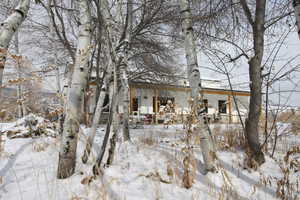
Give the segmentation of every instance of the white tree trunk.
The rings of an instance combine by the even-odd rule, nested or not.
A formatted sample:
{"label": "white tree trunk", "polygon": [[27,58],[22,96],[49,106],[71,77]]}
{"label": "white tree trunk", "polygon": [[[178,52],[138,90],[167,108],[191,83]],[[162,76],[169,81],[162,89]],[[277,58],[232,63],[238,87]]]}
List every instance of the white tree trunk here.
{"label": "white tree trunk", "polygon": [[129,123],[129,102],[130,104],[129,94],[128,73],[127,75],[129,51],[130,47],[129,47],[131,40],[132,21],[133,19],[133,4],[132,0],[127,0],[127,14],[125,27],[124,34],[124,43],[120,57],[121,60],[122,58],[121,69],[121,80],[123,91],[123,135],[124,141],[126,141],[130,140]]}
{"label": "white tree trunk", "polygon": [[295,14],[297,29],[298,27],[298,35],[300,40],[300,0],[293,0],[293,5]]}
{"label": "white tree trunk", "polygon": [[91,17],[88,0],[77,0],[78,6],[80,10],[80,17],[79,15],[80,23],[79,30],[78,43],[76,55],[76,59],[71,87],[68,91],[67,107],[60,150],[59,155],[58,172],[57,174],[58,178],[66,178],[70,176],[74,173],[76,162],[76,157],[77,141],[80,123],[80,119],[82,111],[81,109],[82,107],[86,83],[87,70],[90,53],[91,33]]}
{"label": "white tree trunk", "polygon": [[189,82],[191,89],[191,97],[193,101],[192,110],[198,118],[197,128],[196,130],[201,137],[201,141],[200,143],[202,151],[206,171],[214,171],[214,163],[215,155],[213,141],[208,124],[204,122],[203,114],[205,113],[201,110],[200,106],[203,102],[201,97],[200,99],[199,96],[202,91],[199,67],[197,61],[197,55],[195,42],[192,24],[190,6],[189,0],[181,0],[181,10],[183,22],[182,21],[183,30],[185,38],[185,46],[187,65],[187,69]]}
{"label": "white tree trunk", "polygon": [[[133,14],[133,4],[132,0],[127,0],[127,7],[126,20],[122,35],[117,45],[113,46],[112,37],[111,33],[112,33],[110,26],[107,26],[107,20],[112,20],[108,18],[110,15],[108,12],[109,9],[107,0],[102,0],[101,2],[103,6],[104,23],[106,28],[106,32],[109,39],[108,43],[109,43],[111,53],[111,57],[114,62],[112,63],[119,69],[116,71],[121,72],[122,76],[121,80],[123,91],[124,98],[123,105],[123,133],[124,141],[130,140],[129,123],[128,124],[129,118],[129,110],[128,112],[129,104],[129,90],[127,70],[128,66],[129,47],[131,36],[132,22]],[[122,16],[117,16],[120,17]]]}
{"label": "white tree trunk", "polygon": [[14,34],[18,29],[19,27],[26,17],[30,6],[30,0],[20,0],[19,4],[18,5],[15,9],[13,13],[2,23],[0,25],[0,97],[1,95],[1,90],[3,78],[3,74],[7,55],[8,48],[11,40]]}
{"label": "white tree trunk", "polygon": [[122,80],[123,98],[123,120],[122,118],[123,124],[123,137],[124,141],[126,141],[130,140],[129,122],[129,109],[130,103],[129,94],[129,90],[128,77],[127,70],[125,69],[123,69],[122,76]]}
{"label": "white tree trunk", "polygon": [[[109,140],[111,127],[113,118],[114,108],[116,104],[117,92],[115,89],[117,88],[116,85],[116,81],[113,81],[113,87],[111,83],[109,94],[110,92],[110,104],[110,108],[108,121],[106,126],[106,130],[104,138],[102,142],[102,145],[100,150],[97,156],[97,158],[96,162],[93,167],[93,174],[95,175],[99,175],[100,173],[101,163],[104,157],[105,152],[107,148],[107,145]],[[116,76],[114,74],[114,80]]]}
{"label": "white tree trunk", "polygon": [[105,99],[106,93],[106,91],[109,91],[108,84],[108,80],[106,77],[99,95],[98,101],[96,107],[95,114],[93,118],[92,126],[88,137],[86,146],[83,157],[82,158],[83,163],[86,163],[88,160],[91,150],[96,133],[97,128],[101,117],[103,104]]}

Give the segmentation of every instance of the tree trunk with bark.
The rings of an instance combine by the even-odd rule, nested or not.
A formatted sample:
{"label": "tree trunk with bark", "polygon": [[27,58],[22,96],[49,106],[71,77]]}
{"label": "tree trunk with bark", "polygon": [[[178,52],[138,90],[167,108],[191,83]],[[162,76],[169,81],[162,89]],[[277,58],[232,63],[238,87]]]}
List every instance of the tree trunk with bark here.
{"label": "tree trunk with bark", "polygon": [[[113,134],[111,138],[110,139],[110,147],[108,152],[108,156],[107,160],[106,165],[109,166],[113,163],[115,154],[115,150],[117,141],[119,125],[120,123],[119,119],[118,106],[119,98],[119,94],[118,94],[116,96],[116,98],[117,96],[115,105],[113,109],[112,129],[112,134]],[[117,91],[115,92],[119,93],[117,92],[119,91]]]}
{"label": "tree trunk with bark", "polygon": [[130,104],[129,96],[129,92],[128,75],[127,71],[128,67],[128,60],[131,38],[132,23],[133,17],[133,4],[132,0],[128,0],[127,3],[127,12],[126,19],[123,36],[124,40],[123,48],[121,48],[120,57],[121,61],[122,59],[121,66],[121,80],[123,91],[123,120],[122,118],[123,124],[123,137],[124,141],[126,141],[130,140],[129,121],[129,102]]}
{"label": "tree trunk with bark", "polygon": [[250,10],[246,1],[245,0],[241,0],[241,3],[248,21],[252,25],[253,35],[254,55],[249,61],[249,67],[250,89],[250,98],[248,118],[245,125],[245,136],[247,140],[249,148],[251,152],[251,156],[257,163],[259,165],[263,164],[265,161],[264,155],[262,151],[259,139],[259,120],[261,112],[262,102],[262,80],[263,82],[262,73],[262,62],[264,51],[264,42],[265,22],[266,0],[256,0],[255,18],[252,17]]}
{"label": "tree trunk with bark", "polygon": [[99,175],[101,170],[100,171],[101,163],[103,159],[107,145],[109,140],[111,127],[113,118],[115,104],[117,95],[117,91],[115,89],[116,87],[114,82],[114,86],[110,86],[110,88],[113,92],[112,93],[114,94],[110,95],[110,108],[108,120],[106,127],[106,131],[102,144],[101,148],[97,156],[97,159],[95,164],[93,167],[93,174],[95,175]]}
{"label": "tree trunk with bark", "polygon": [[20,0],[19,4],[18,5],[13,12],[5,21],[0,24],[0,97],[1,95],[1,90],[3,79],[3,75],[7,54],[7,50],[8,52],[9,45],[13,36],[20,26],[26,17],[30,6],[30,0]]}
{"label": "tree trunk with bark", "polygon": [[295,14],[297,29],[298,27],[298,35],[300,40],[300,0],[293,0],[293,5]]}
{"label": "tree trunk with bark", "polygon": [[215,153],[213,141],[210,130],[208,124],[204,122],[205,113],[200,107],[203,103],[201,98],[199,97],[202,90],[201,84],[200,73],[198,64],[197,59],[197,55],[195,42],[191,16],[190,4],[189,0],[181,0],[181,14],[183,22],[182,23],[183,31],[185,38],[185,48],[187,64],[187,70],[188,78],[191,89],[191,96],[193,103],[192,107],[192,111],[196,116],[198,121],[196,130],[197,134],[201,135],[201,143],[200,143],[202,151],[204,162],[206,172],[207,171],[215,171],[214,163],[215,157]]}
{"label": "tree trunk with bark", "polygon": [[90,54],[91,32],[91,17],[89,5],[88,0],[77,0],[78,6],[80,10],[79,17],[80,21],[77,50],[73,76],[72,81],[71,87],[68,91],[68,94],[63,132],[60,150],[59,155],[59,159],[57,177],[60,178],[66,178],[72,175],[74,172],[76,164],[76,157],[77,141],[82,111],[83,99],[87,80],[88,64]]}
{"label": "tree trunk with bark", "polygon": [[123,97],[123,119],[122,117],[123,124],[123,128],[122,126],[123,132],[123,137],[124,141],[129,141],[130,139],[129,122],[129,108],[130,104],[129,95],[129,91],[128,76],[127,71],[128,70],[124,69],[122,75],[122,79]]}
{"label": "tree trunk with bark", "polygon": [[96,133],[97,128],[101,117],[102,111],[102,106],[103,106],[106,93],[106,91],[109,91],[107,77],[102,87],[102,89],[100,92],[96,107],[95,114],[93,118],[92,126],[88,137],[86,147],[84,153],[84,154],[82,157],[82,162],[85,163],[87,162],[90,154],[93,143]]}

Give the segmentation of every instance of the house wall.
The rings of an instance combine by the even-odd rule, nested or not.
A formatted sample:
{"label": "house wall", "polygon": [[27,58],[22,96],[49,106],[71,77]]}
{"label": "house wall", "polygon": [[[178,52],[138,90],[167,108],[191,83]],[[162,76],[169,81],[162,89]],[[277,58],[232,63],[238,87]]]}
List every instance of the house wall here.
{"label": "house wall", "polygon": [[[147,88],[131,88],[131,98],[135,97],[138,98],[139,104],[139,114],[154,114],[153,109],[153,98],[157,93],[157,96],[168,97],[175,97],[175,109],[176,113],[181,114],[187,114],[189,111],[188,100],[190,93],[187,89],[186,91],[182,90],[170,90]],[[223,100],[227,103],[226,107],[227,111],[226,114],[220,114],[222,121],[226,121],[235,123],[239,121],[238,113],[233,99],[231,95],[226,94],[222,94],[223,92],[212,94],[212,92],[207,92],[209,93],[204,93],[204,99],[208,99],[209,114],[217,114],[218,112],[219,100]],[[240,112],[243,118],[246,116],[249,99],[249,96],[244,94],[241,96],[235,96]],[[119,109],[122,111],[122,108]]]}
{"label": "house wall", "polygon": [[[132,98],[138,98],[138,110],[139,110],[138,114],[144,115],[145,114],[155,114],[153,110],[153,97],[157,96],[166,97],[174,97],[175,101],[175,109],[176,113],[181,114],[185,114],[189,113],[189,109],[188,100],[190,96],[190,89],[181,88],[177,89],[178,88],[154,87],[142,87],[130,86],[130,103],[132,106]],[[226,109],[226,114],[220,114],[222,122],[231,122],[235,123],[239,122],[238,114],[231,92],[224,90],[204,90],[204,99],[208,99],[208,113],[211,115],[215,114],[216,116],[218,113],[218,108],[219,100],[223,100],[227,102]],[[249,94],[246,92],[236,92],[235,96],[243,121],[247,113],[249,101]],[[123,107],[122,105],[123,101],[123,97],[122,92],[118,99],[119,101],[119,112],[123,114]],[[91,106],[90,111],[94,111],[93,110],[96,103],[94,98],[91,102]],[[129,108],[132,112],[132,107]]]}

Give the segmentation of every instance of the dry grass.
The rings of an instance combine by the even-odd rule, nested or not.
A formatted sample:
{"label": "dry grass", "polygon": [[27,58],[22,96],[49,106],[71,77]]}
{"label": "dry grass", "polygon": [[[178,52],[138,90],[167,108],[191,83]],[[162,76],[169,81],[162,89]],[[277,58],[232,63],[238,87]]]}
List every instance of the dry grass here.
{"label": "dry grass", "polygon": [[234,128],[230,129],[222,130],[221,127],[217,126],[213,128],[212,132],[215,137],[215,139],[217,146],[218,150],[228,150],[245,149],[246,143],[243,133],[242,129],[238,128]]}
{"label": "dry grass", "polygon": [[139,138],[139,143],[145,145],[152,146],[156,144],[158,144],[158,136],[157,138],[153,132],[150,132]]}
{"label": "dry grass", "polygon": [[0,132],[0,158],[1,156],[1,155],[4,151],[4,140],[2,138],[2,134],[4,134]]}
{"label": "dry grass", "polygon": [[291,112],[283,112],[279,114],[277,120],[279,122],[290,123],[291,125],[291,132],[293,132],[295,134],[299,134],[300,132],[300,115],[299,113]]}
{"label": "dry grass", "polygon": [[283,174],[283,178],[282,178],[277,181],[277,185],[276,194],[280,199],[285,200],[294,199],[298,199],[299,197],[300,182],[298,179],[294,180],[290,179],[295,176],[295,172],[296,174],[300,169],[300,160],[299,162],[300,147],[294,147],[287,151],[287,152],[284,158],[284,162],[280,163],[280,167]]}
{"label": "dry grass", "polygon": [[140,141],[141,143],[149,146],[152,146],[157,142],[153,139],[155,138],[149,137],[145,138],[142,138]]}
{"label": "dry grass", "polygon": [[49,145],[49,143],[45,142],[35,142],[34,144],[33,142],[32,149],[34,152],[41,152],[46,150]]}
{"label": "dry grass", "polygon": [[291,131],[295,134],[299,134],[300,132],[300,115],[297,115],[293,117],[291,124]]}

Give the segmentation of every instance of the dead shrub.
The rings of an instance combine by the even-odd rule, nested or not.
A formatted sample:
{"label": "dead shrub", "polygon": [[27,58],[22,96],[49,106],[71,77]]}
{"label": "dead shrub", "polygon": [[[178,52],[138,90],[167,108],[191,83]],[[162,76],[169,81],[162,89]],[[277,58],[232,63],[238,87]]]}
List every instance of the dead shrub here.
{"label": "dead shrub", "polygon": [[151,133],[146,135],[145,135],[139,139],[140,143],[145,145],[152,146],[158,143],[158,139],[156,137],[155,139],[154,133],[149,132]]}
{"label": "dead shrub", "polygon": [[138,176],[143,176],[152,180],[155,181],[161,182],[167,184],[171,184],[172,182],[168,180],[163,179],[159,173],[160,172],[154,171],[156,172],[150,172],[150,173],[146,175],[142,174]]}
{"label": "dead shrub", "polygon": [[153,138],[147,137],[149,138],[145,138],[141,139],[141,142],[146,145],[151,146],[155,144],[155,140]]}
{"label": "dead shrub", "polygon": [[280,112],[277,117],[277,121],[282,122],[286,122],[290,120],[290,119],[294,114],[291,112],[285,111],[287,112]]}
{"label": "dead shrub", "polygon": [[88,185],[93,181],[94,177],[95,176],[88,176],[86,177],[81,180],[81,184],[86,185]]}
{"label": "dead shrub", "polygon": [[191,188],[194,182],[196,176],[197,166],[196,161],[193,157],[192,159],[192,155],[188,155],[183,159],[184,172],[182,180],[182,185],[187,189]]}
{"label": "dead shrub", "polygon": [[218,149],[221,150],[228,150],[245,149],[245,144],[246,144],[243,132],[243,130],[238,128],[231,129],[225,130],[222,131],[220,127],[217,127],[213,129],[213,135],[215,135],[215,140],[218,146]]}
{"label": "dead shrub", "polygon": [[297,134],[299,134],[300,132],[300,115],[297,115],[293,117],[291,124],[291,129],[292,133]]}
{"label": "dead shrub", "polygon": [[276,193],[277,197],[278,197],[283,200],[295,199],[299,199],[299,185],[300,183],[298,179],[294,181],[290,179],[290,178],[294,176],[295,173],[299,172],[300,168],[300,163],[299,159],[300,149],[299,147],[293,147],[292,149],[287,152],[284,158],[284,163],[280,163],[280,167],[283,174],[283,178],[279,179],[277,182],[277,186]]}
{"label": "dead shrub", "polygon": [[0,156],[1,158],[1,154],[5,151],[4,150],[5,141],[2,137],[3,132],[0,132]]}
{"label": "dead shrub", "polygon": [[44,142],[36,142],[38,143],[34,143],[32,147],[33,151],[36,152],[41,152],[46,150],[46,148],[50,145],[48,143]]}

